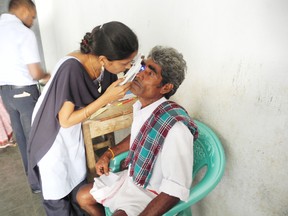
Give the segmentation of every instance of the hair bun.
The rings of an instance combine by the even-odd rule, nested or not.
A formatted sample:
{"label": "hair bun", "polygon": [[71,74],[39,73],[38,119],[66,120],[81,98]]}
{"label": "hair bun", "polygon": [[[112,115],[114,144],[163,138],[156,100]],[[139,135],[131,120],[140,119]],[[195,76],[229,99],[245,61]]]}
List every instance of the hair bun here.
{"label": "hair bun", "polygon": [[82,40],[80,44],[80,49],[82,53],[86,54],[91,53],[91,47],[90,49],[91,39],[91,33],[86,33]]}

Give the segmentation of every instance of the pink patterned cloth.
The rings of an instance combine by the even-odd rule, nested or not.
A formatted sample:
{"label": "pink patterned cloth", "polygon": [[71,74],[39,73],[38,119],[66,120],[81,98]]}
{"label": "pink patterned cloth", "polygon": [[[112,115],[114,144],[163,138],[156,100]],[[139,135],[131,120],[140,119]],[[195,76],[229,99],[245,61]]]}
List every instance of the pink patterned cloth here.
{"label": "pink patterned cloth", "polygon": [[0,147],[3,146],[8,143],[12,136],[12,130],[10,118],[8,112],[6,110],[2,101],[2,99],[0,96]]}

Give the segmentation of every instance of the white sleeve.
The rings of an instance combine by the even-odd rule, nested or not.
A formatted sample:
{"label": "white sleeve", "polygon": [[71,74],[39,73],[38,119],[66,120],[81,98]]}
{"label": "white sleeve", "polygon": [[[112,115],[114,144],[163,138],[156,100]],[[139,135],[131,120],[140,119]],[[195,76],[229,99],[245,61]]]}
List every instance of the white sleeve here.
{"label": "white sleeve", "polygon": [[31,29],[29,32],[28,30],[21,44],[20,48],[21,56],[24,62],[24,64],[29,64],[36,63],[40,62],[40,57],[37,42],[35,34],[34,34]]}
{"label": "white sleeve", "polygon": [[193,136],[187,127],[181,122],[177,122],[170,130],[164,142],[161,154],[161,161],[162,165],[163,179],[160,186],[160,191],[170,195],[178,198],[183,201],[187,201],[189,195],[190,189],[192,182],[193,154]]}

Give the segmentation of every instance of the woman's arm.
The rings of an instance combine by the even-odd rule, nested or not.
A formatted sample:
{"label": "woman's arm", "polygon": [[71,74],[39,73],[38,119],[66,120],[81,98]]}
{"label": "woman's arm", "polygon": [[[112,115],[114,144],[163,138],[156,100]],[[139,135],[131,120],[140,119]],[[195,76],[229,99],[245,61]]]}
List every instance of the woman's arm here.
{"label": "woman's arm", "polygon": [[64,102],[58,114],[59,122],[62,128],[67,128],[84,121],[85,120],[98,110],[104,106],[111,102],[119,99],[123,97],[128,90],[129,90],[131,83],[128,83],[122,86],[117,85],[124,79],[119,79],[110,85],[103,95],[85,107],[79,110],[75,110],[75,106],[72,102],[68,101]]}

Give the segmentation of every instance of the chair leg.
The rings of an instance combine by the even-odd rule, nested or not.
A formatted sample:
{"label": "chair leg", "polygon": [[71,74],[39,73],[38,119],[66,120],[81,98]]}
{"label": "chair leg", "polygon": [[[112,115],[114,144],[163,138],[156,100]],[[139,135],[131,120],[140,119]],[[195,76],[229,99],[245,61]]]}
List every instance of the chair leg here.
{"label": "chair leg", "polygon": [[192,214],[191,207],[188,208],[184,210],[185,214],[185,216],[192,216]]}
{"label": "chair leg", "polygon": [[176,215],[179,216],[177,215],[181,216],[192,216],[192,214],[191,207],[187,208],[184,210],[180,212],[182,213],[178,214]]}

